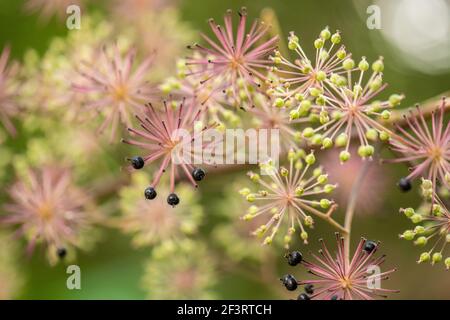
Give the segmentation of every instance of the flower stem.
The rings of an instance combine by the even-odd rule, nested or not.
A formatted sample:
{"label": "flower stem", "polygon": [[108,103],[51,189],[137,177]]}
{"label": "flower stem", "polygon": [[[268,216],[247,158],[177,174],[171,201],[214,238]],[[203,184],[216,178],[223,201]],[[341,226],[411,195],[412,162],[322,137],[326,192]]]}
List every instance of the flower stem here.
{"label": "flower stem", "polygon": [[352,223],[358,198],[359,193],[361,189],[362,184],[367,173],[369,168],[370,162],[366,160],[361,168],[355,181],[353,184],[352,189],[349,196],[347,209],[345,215],[344,228],[347,232],[343,234],[345,245],[344,244],[345,250],[345,257],[348,264],[350,261],[350,242]]}

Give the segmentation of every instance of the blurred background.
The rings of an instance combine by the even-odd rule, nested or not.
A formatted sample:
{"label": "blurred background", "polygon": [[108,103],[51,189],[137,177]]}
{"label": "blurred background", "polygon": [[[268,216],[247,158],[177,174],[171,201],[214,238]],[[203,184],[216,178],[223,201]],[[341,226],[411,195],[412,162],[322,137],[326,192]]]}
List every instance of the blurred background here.
{"label": "blurred background", "polygon": [[[344,43],[356,59],[365,55],[371,62],[381,55],[385,58],[384,80],[390,85],[382,94],[383,99],[395,92],[405,93],[406,97],[401,106],[408,107],[450,90],[450,0],[361,0],[331,1],[319,0],[249,1],[159,0],[147,1],[143,7],[138,7],[137,1],[83,1],[81,30],[67,30],[65,22],[57,13],[42,16],[42,12],[26,9],[25,0],[2,0],[0,4],[0,47],[11,46],[11,58],[25,65],[39,64],[56,39],[66,39],[76,32],[81,39],[104,22],[121,30],[121,25],[135,35],[134,42],[148,52],[170,43],[171,47],[156,58],[159,69],[155,76],[156,81],[163,79],[173,72],[177,57],[186,55],[185,46],[199,39],[197,31],[209,32],[207,19],[212,17],[219,22],[227,9],[237,10],[246,5],[250,19],[257,18],[265,8],[271,8],[277,17],[283,36],[294,30],[304,44],[311,44],[325,26],[342,31]],[[198,298],[249,299],[296,298],[295,293],[286,292],[278,279],[282,274],[291,273],[301,279],[304,275],[303,269],[289,267],[283,257],[283,251],[274,247],[262,248],[242,230],[238,217],[244,213],[245,207],[236,194],[240,187],[246,186],[245,170],[208,177],[195,196],[196,205],[202,206],[203,217],[191,245],[205,247],[205,260],[201,257],[193,264],[210,264],[204,275],[208,286],[199,288]],[[154,246],[134,247],[130,236],[113,227],[102,227],[96,245],[90,250],[77,252],[76,264],[82,269],[82,290],[70,290],[66,288],[66,266],[63,262],[52,267],[47,261],[44,250],[38,247],[30,258],[24,254],[25,243],[17,243],[17,248],[7,248],[14,257],[13,270],[18,279],[17,291],[11,298],[30,299],[125,299],[166,298],[159,292],[173,290],[173,267],[178,263],[176,253],[168,254],[152,265]],[[400,207],[414,207],[419,206],[418,185],[409,193],[401,193],[396,186],[398,179],[407,173],[407,167],[400,165],[379,165],[374,161],[361,192],[353,229],[353,246],[362,236],[383,242],[380,252],[387,254],[386,268],[399,268],[383,286],[401,291],[390,298],[407,299],[450,299],[450,275],[443,266],[419,265],[415,262],[421,250],[399,239],[398,235],[412,226],[398,211]],[[336,160],[336,154],[331,151],[322,155],[323,164],[330,172],[330,179],[338,182],[343,187],[335,196],[341,205],[336,219],[343,219],[346,197],[353,177],[345,172],[355,172],[362,163],[358,158],[341,167]],[[102,160],[101,171],[111,177],[122,174],[123,159],[131,153],[124,145],[103,147],[99,155],[87,162]],[[8,151],[1,156],[13,160],[15,154],[30,153],[30,143],[37,131],[25,129],[26,124],[18,124],[21,135],[5,142]],[[322,235],[334,247],[333,230],[318,221],[308,246],[296,244],[302,252],[316,251],[318,235]],[[112,217],[120,215],[119,206],[111,203],[119,194],[107,190],[102,193],[101,206]],[[381,15],[381,29],[370,30],[366,24],[369,5],[377,5]],[[0,189],[5,191],[14,179],[4,163]],[[149,10],[142,20],[126,19],[127,14],[133,15],[134,5],[138,12]],[[248,245],[233,248],[239,241],[248,241]],[[0,246],[16,246],[7,240],[1,242]],[[92,25],[86,26],[83,19],[88,16]],[[0,201],[6,201],[7,195],[2,190]],[[383,149],[383,156],[389,157],[389,151]],[[85,171],[80,176],[90,176]],[[2,284],[0,275],[0,293]]]}

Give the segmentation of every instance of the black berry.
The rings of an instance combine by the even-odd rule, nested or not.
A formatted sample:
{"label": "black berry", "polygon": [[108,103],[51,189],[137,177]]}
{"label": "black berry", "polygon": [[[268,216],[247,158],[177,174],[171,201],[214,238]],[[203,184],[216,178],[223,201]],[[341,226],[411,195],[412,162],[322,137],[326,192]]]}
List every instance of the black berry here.
{"label": "black berry", "polygon": [[337,295],[333,295],[331,298],[331,300],[338,300],[338,296]]}
{"label": "black berry", "polygon": [[157,195],[157,194],[156,190],[152,187],[149,187],[145,189],[144,194],[146,199],[151,200],[155,199]]}
{"label": "black berry", "polygon": [[145,163],[143,158],[139,156],[134,156],[136,157],[131,158],[131,165],[132,165],[134,169],[139,169],[143,168]]}
{"label": "black berry", "polygon": [[313,294],[314,292],[314,285],[312,284],[306,284],[304,287],[305,292],[308,294]]}
{"label": "black berry", "polygon": [[297,298],[297,300],[310,300],[310,297],[305,293],[301,293]]}
{"label": "black berry", "polygon": [[297,289],[297,282],[295,278],[293,276],[288,274],[282,277],[284,278],[280,279],[285,286],[287,290],[292,291],[293,291]]}
{"label": "black berry", "polygon": [[366,241],[364,245],[363,250],[367,252],[367,253],[371,253],[377,246],[376,242],[369,240],[367,241]]}
{"label": "black berry", "polygon": [[411,190],[412,186],[410,180],[406,178],[401,178],[398,183],[399,188],[404,192]]}
{"label": "black berry", "polygon": [[67,250],[64,248],[58,248],[57,250],[57,254],[60,259],[66,258],[65,257],[67,254]]}
{"label": "black berry", "polygon": [[174,206],[178,205],[180,201],[178,197],[175,193],[171,193],[171,195],[170,193],[167,199],[168,204],[172,206]]}
{"label": "black berry", "polygon": [[206,174],[206,173],[203,169],[199,168],[195,168],[192,172],[192,176],[195,181],[199,181],[203,180]]}
{"label": "black berry", "polygon": [[298,251],[295,251],[288,253],[286,257],[289,265],[294,266],[295,266],[301,262],[302,260],[302,254]]}

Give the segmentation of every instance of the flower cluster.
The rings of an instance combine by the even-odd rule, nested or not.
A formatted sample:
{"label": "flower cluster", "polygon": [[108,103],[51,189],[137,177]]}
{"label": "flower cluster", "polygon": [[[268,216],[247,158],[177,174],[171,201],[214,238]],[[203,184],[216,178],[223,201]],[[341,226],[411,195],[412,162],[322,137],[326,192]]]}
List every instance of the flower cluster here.
{"label": "flower cluster", "polygon": [[[195,188],[198,182],[204,179],[206,171],[199,167],[194,167],[193,163],[202,163],[203,154],[198,154],[219,141],[207,142],[201,140],[203,133],[210,129],[215,129],[215,124],[198,128],[200,114],[205,111],[194,104],[183,101],[179,104],[168,101],[163,101],[163,112],[156,108],[150,103],[146,105],[146,114],[136,116],[142,129],[128,128],[129,132],[133,135],[132,139],[123,140],[123,142],[140,148],[149,153],[143,157],[137,156],[129,159],[134,169],[141,169],[147,164],[160,160],[160,165],[149,187],[144,190],[145,197],[150,200],[156,199],[157,193],[156,188],[165,170],[170,167],[170,193],[167,198],[168,205],[177,206],[181,200],[175,192],[175,182],[179,169]],[[195,144],[198,138],[201,150],[195,150]],[[187,140],[186,133],[190,134]]]}
{"label": "flower cluster", "polygon": [[439,184],[450,188],[450,123],[444,116],[446,101],[444,97],[439,107],[431,116],[431,126],[427,124],[423,114],[419,106],[417,106],[416,116],[411,112],[410,117],[404,116],[409,129],[405,129],[397,124],[398,134],[395,134],[391,140],[392,150],[400,154],[397,158],[386,160],[390,162],[396,163],[405,162],[413,164],[409,175],[401,180],[400,186],[405,190],[411,189],[410,181],[419,177],[431,180],[434,187]]}
{"label": "flower cluster", "polygon": [[262,40],[267,32],[268,26],[261,22],[255,21],[251,26],[247,34],[246,28],[247,14],[245,7],[238,12],[239,20],[237,30],[235,36],[233,29],[232,12],[228,9],[224,19],[224,28],[215,23],[213,19],[209,19],[209,24],[217,40],[217,43],[204,34],[202,36],[209,46],[207,47],[197,44],[188,47],[199,52],[199,56],[192,56],[186,61],[187,65],[199,66],[199,70],[195,70],[192,74],[200,73],[203,78],[200,82],[206,82],[212,79],[220,78],[220,83],[214,90],[222,91],[230,100],[233,105],[242,108],[246,105],[253,106],[252,92],[259,88],[266,79],[264,72],[271,63],[269,56],[272,51],[276,48],[278,37],[276,36],[259,44],[258,41]]}
{"label": "flower cluster", "polygon": [[284,239],[284,243],[287,248],[291,242],[297,226],[300,228],[300,238],[307,244],[308,234],[305,227],[313,228],[314,220],[311,214],[322,219],[335,222],[331,218],[331,214],[337,207],[332,200],[327,198],[317,199],[317,197],[327,195],[333,191],[336,186],[328,183],[327,175],[323,173],[320,167],[312,169],[316,161],[313,153],[307,154],[301,149],[297,151],[291,150],[288,155],[289,168],[281,167],[278,171],[271,160],[260,164],[260,167],[271,181],[267,181],[257,173],[249,172],[248,175],[253,182],[263,188],[253,193],[249,188],[240,189],[240,193],[252,204],[242,219],[248,221],[263,214],[269,217],[269,221],[257,228],[253,233],[261,238],[269,231],[269,235],[264,238],[264,244],[270,244],[284,221],[287,230]]}
{"label": "flower cluster", "polygon": [[364,56],[357,64],[343,46],[337,47],[342,40],[339,32],[332,34],[327,27],[314,42],[316,52],[315,65],[308,59],[301,45],[298,37],[292,32],[289,37],[289,48],[295,52],[299,57],[293,64],[278,51],[271,57],[275,65],[274,70],[280,74],[280,83],[269,90],[270,94],[278,97],[274,103],[278,106],[286,106],[291,109],[290,114],[291,119],[308,118],[310,122],[318,125],[303,129],[302,136],[313,145],[329,148],[335,145],[344,149],[339,156],[341,162],[347,161],[351,155],[349,151],[352,137],[359,140],[358,154],[364,158],[371,157],[375,151],[372,142],[379,139],[386,141],[390,136],[390,131],[383,126],[379,120],[388,120],[390,116],[390,110],[401,102],[403,95],[391,95],[387,101],[373,100],[386,86],[383,82],[382,75],[384,68],[383,59],[379,58],[371,66]]}
{"label": "flower cluster", "polygon": [[297,296],[299,300],[372,300],[378,297],[386,297],[386,293],[393,293],[399,291],[381,288],[381,281],[387,280],[389,275],[397,270],[393,269],[381,273],[380,266],[385,262],[385,256],[375,257],[375,254],[379,247],[379,243],[362,238],[359,243],[352,258],[346,257],[346,250],[343,238],[336,232],[337,247],[337,251],[334,256],[330,253],[323,240],[320,240],[322,248],[319,252],[319,256],[311,254],[317,261],[317,263],[310,262],[304,259],[301,253],[297,251],[292,252],[287,255],[289,265],[294,266],[300,264],[306,268],[310,273],[318,278],[313,280],[301,280],[297,281],[292,275],[285,275],[281,280],[288,290],[292,291],[296,290],[298,286],[304,286],[304,292]]}
{"label": "flower cluster", "polygon": [[431,181],[423,179],[421,188],[423,196],[427,201],[433,201],[416,210],[412,208],[401,208],[400,212],[410,219],[413,223],[417,225],[414,229],[410,229],[403,232],[400,236],[400,238],[410,241],[414,240],[414,244],[423,247],[427,245],[430,241],[435,241],[429,251],[422,252],[417,263],[430,262],[434,265],[443,261],[447,269],[450,269],[450,256],[444,259],[443,255],[447,246],[450,242],[450,212],[443,201],[436,194]]}
{"label": "flower cluster", "polygon": [[18,94],[19,90],[18,84],[14,82],[14,77],[17,72],[17,65],[15,64],[8,66],[8,61],[10,53],[10,48],[6,46],[3,50],[0,56],[0,120],[4,127],[11,135],[15,135],[16,130],[11,120],[11,117],[17,115],[19,111],[19,108],[17,104],[16,98]]}
{"label": "flower cluster", "polygon": [[50,262],[54,263],[57,257],[64,258],[70,246],[81,247],[83,234],[90,230],[99,220],[93,208],[89,206],[89,197],[83,190],[73,184],[70,169],[50,165],[38,170],[30,170],[26,177],[16,182],[10,189],[9,193],[12,201],[3,207],[7,214],[0,219],[2,225],[12,225],[17,227],[17,235],[24,237],[28,242],[28,250],[30,254],[38,243],[43,243],[47,248]]}

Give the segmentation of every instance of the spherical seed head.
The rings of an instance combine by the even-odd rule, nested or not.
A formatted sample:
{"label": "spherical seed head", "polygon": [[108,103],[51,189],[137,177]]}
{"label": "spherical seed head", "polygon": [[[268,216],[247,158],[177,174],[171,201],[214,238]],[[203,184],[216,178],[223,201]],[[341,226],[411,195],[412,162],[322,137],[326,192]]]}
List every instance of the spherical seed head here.
{"label": "spherical seed head", "polygon": [[145,163],[142,157],[138,156],[134,156],[136,157],[131,158],[131,165],[132,165],[134,169],[139,169],[143,168]]}
{"label": "spherical seed head", "polygon": [[398,187],[399,187],[401,191],[406,192],[411,190],[412,189],[412,185],[409,179],[403,177],[403,178],[400,179],[398,183]]}
{"label": "spherical seed head", "polygon": [[192,172],[192,177],[193,177],[195,181],[199,181],[203,180],[206,175],[206,172],[201,168],[195,168]]}
{"label": "spherical seed head", "polygon": [[290,274],[283,276],[283,278],[281,280],[282,282],[285,286],[287,290],[292,291],[296,290],[298,285],[296,279],[291,275]]}
{"label": "spherical seed head", "polygon": [[295,266],[300,263],[301,263],[302,259],[302,254],[298,251],[292,251],[294,252],[290,252],[286,257],[289,265],[294,266]]}
{"label": "spherical seed head", "polygon": [[145,189],[144,194],[146,199],[151,200],[155,199],[157,195],[157,193],[155,189],[156,188],[151,187],[149,187]]}
{"label": "spherical seed head", "polygon": [[171,193],[171,195],[170,193],[167,199],[167,203],[172,206],[175,206],[179,204],[180,200],[179,198],[175,193]]}

